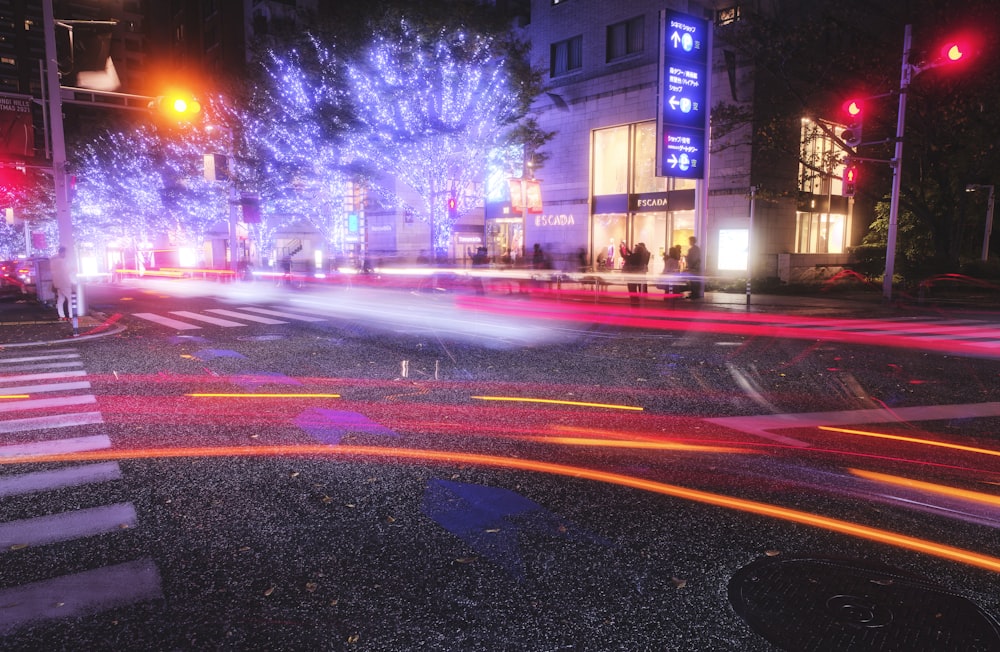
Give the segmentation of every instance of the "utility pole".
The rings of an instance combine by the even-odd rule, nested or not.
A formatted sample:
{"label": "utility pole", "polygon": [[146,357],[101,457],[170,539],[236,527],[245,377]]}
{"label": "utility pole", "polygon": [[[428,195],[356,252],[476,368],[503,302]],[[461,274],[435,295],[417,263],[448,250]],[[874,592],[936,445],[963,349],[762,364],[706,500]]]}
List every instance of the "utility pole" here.
{"label": "utility pole", "polygon": [[[45,74],[52,155],[52,172],[58,231],[60,246],[66,246],[69,269],[78,271],[78,265],[68,193],[67,174],[67,161],[57,54],[53,0],[42,0],[45,53]],[[81,314],[86,313],[86,307],[81,292],[76,310]]]}

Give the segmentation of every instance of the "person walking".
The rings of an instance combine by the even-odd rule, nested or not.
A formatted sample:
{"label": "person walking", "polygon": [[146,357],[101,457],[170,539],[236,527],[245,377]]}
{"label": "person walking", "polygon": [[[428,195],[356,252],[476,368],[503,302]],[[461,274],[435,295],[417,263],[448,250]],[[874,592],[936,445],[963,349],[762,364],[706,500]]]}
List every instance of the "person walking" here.
{"label": "person walking", "polygon": [[69,267],[69,262],[66,256],[66,246],[60,246],[57,255],[50,260],[50,269],[52,277],[52,286],[54,291],[57,311],[59,321],[68,321],[71,317],[70,304],[73,288],[73,275]]}
{"label": "person walking", "polygon": [[704,295],[704,280],[702,274],[702,255],[700,247],[697,244],[697,239],[694,235],[689,238],[689,248],[686,257],[686,272],[691,275],[690,284],[691,290],[687,299],[701,299]]}

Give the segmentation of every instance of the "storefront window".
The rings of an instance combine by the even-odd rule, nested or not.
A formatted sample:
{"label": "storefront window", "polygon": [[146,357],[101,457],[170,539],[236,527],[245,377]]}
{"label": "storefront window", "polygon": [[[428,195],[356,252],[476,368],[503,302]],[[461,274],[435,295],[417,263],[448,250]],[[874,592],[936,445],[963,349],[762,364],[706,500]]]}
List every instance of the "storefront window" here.
{"label": "storefront window", "polygon": [[629,130],[628,126],[598,130],[594,132],[594,170],[593,195],[614,195],[627,193],[628,167],[628,138]]}
{"label": "storefront window", "polygon": [[845,252],[847,230],[846,225],[846,216],[840,214],[810,213],[798,212],[796,216],[796,253],[824,253],[839,254]]}
{"label": "storefront window", "polygon": [[603,271],[615,269],[621,269],[622,263],[618,248],[620,242],[626,240],[626,232],[627,216],[623,214],[603,214],[594,216],[593,226],[594,234],[594,268],[598,271]]}

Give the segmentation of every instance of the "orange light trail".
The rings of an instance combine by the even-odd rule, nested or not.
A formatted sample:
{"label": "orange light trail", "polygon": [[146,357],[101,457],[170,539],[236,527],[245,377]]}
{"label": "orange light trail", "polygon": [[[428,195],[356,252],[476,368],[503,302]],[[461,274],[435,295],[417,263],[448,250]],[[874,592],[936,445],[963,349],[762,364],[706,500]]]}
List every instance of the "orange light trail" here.
{"label": "orange light trail", "polygon": [[235,393],[189,393],[184,396],[199,398],[341,398],[340,394],[320,393],[265,393],[257,394]]}
{"label": "orange light trail", "polygon": [[16,395],[0,395],[0,399],[25,399],[29,398],[29,394],[20,394]]}
{"label": "orange light trail", "polygon": [[891,475],[857,469],[848,469],[849,472],[856,476],[867,479],[888,484],[921,490],[926,492],[954,497],[974,502],[982,503],[1000,507],[1000,496],[952,487]]}
{"label": "orange light trail", "polygon": [[892,440],[929,446],[938,447],[985,455],[996,456],[1000,456],[1000,451],[931,440],[890,434],[848,429],[840,428],[829,426],[817,426],[821,430]]}
{"label": "orange light trail", "polygon": [[470,396],[474,399],[489,401],[497,401],[520,402],[550,404],[568,405],[577,406],[640,411],[644,410],[643,407],[612,404],[608,404],[551,399],[535,398],[513,397],[485,396]]}
{"label": "orange light trail", "polygon": [[301,445],[297,446],[208,447],[163,448],[128,451],[90,451],[74,453],[11,457],[0,457],[0,464],[15,464],[51,462],[110,461],[133,459],[160,459],[190,457],[267,457],[316,455],[330,457],[370,457],[456,464],[465,464],[544,473],[628,487],[659,494],[810,526],[942,558],[1000,573],[1000,558],[876,528],[778,506],[741,499],[630,476],[587,468],[540,461],[452,451],[356,446]]}

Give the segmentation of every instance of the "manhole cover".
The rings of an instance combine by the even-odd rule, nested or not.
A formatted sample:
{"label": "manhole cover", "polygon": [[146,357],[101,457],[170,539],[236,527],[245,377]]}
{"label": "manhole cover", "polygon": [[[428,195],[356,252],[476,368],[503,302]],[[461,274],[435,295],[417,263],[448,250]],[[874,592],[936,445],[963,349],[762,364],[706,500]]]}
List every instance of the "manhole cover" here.
{"label": "manhole cover", "polygon": [[766,558],[740,569],[729,582],[729,598],[736,612],[761,636],[782,649],[798,652],[820,651],[939,652],[943,650],[960,650],[968,652],[1000,651],[1000,623],[970,600],[897,569],[849,560],[797,558]]}
{"label": "manhole cover", "polygon": [[274,334],[266,334],[268,335],[248,336],[241,336],[236,339],[243,341],[273,341],[277,340],[286,339],[286,337],[282,335]]}

